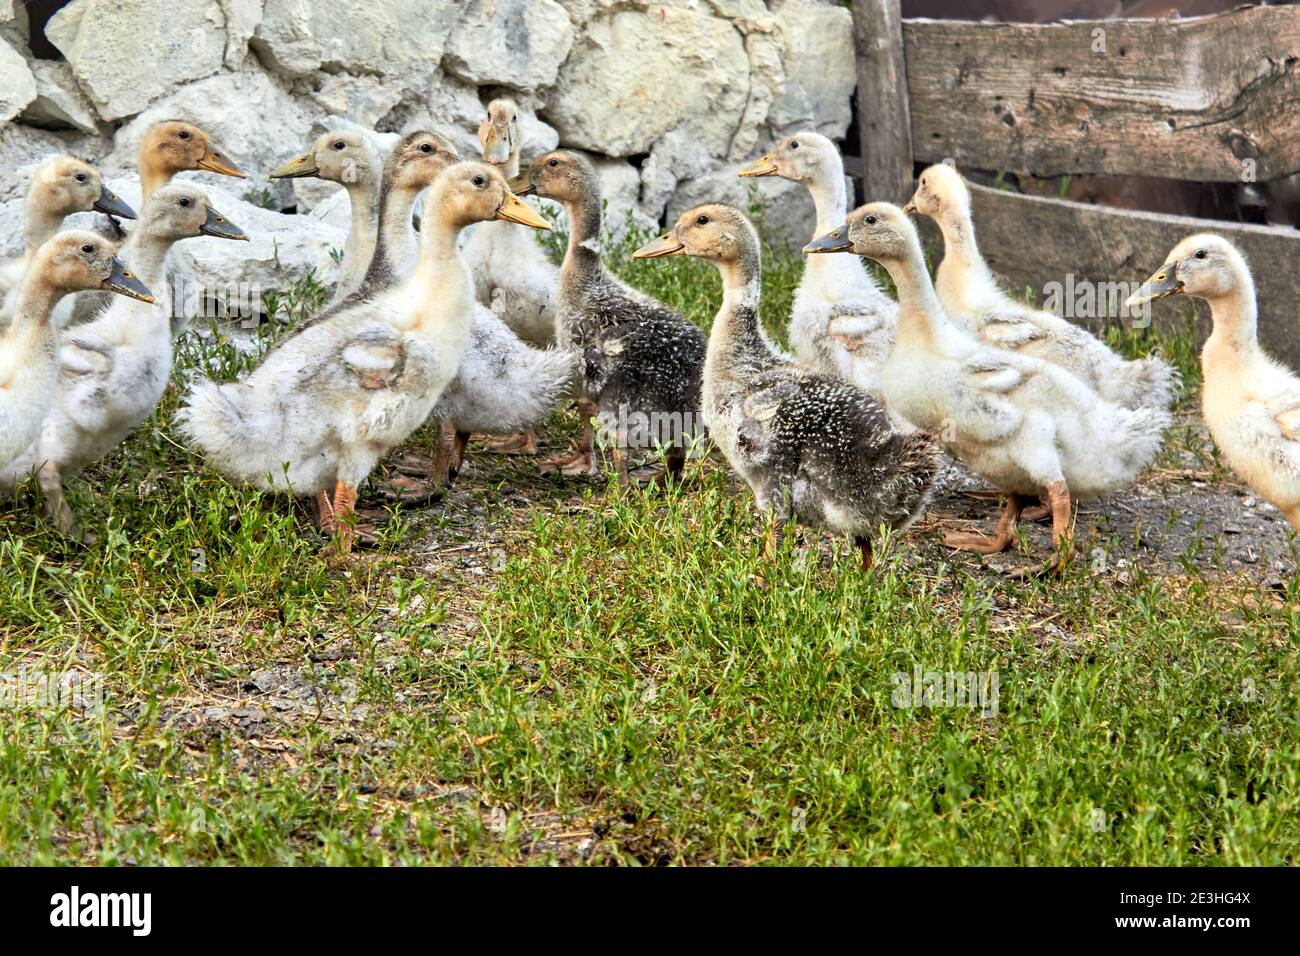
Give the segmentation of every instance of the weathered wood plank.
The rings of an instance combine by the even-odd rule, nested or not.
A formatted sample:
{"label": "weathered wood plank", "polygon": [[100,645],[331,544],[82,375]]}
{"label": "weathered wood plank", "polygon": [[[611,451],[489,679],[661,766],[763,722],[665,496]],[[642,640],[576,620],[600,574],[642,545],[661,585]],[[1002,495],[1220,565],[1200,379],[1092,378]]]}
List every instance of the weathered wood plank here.
{"label": "weathered wood plank", "polygon": [[853,0],[853,28],[857,73],[857,103],[863,176],[868,195],[902,203],[909,194],[913,176],[912,134],[902,36],[902,23],[899,0]]}
{"label": "weathered wood plank", "polygon": [[[951,157],[960,165],[1044,176],[1090,173],[1143,175],[1207,181],[1241,181],[1251,159],[1257,181],[1276,179],[1300,168],[1300,6],[1256,7],[1191,19],[1081,21],[1042,25],[912,20],[903,23],[914,154],[927,163]],[[869,101],[858,106],[866,114],[875,107]]]}
{"label": "weathered wood plank", "polygon": [[[1300,370],[1300,231],[1289,228],[1238,224],[1133,211],[1023,195],[972,185],[973,215],[979,247],[1006,290],[1016,295],[1030,287],[1042,300],[1049,283],[1078,283],[1143,282],[1163,263],[1165,255],[1178,241],[1195,232],[1214,232],[1233,242],[1248,260],[1257,285],[1260,340],[1280,359]],[[1186,308],[1182,296],[1158,301],[1151,318],[1156,322],[1168,321]],[[1090,327],[1099,324],[1069,316]],[[1208,333],[1208,324],[1203,324],[1202,334]]]}

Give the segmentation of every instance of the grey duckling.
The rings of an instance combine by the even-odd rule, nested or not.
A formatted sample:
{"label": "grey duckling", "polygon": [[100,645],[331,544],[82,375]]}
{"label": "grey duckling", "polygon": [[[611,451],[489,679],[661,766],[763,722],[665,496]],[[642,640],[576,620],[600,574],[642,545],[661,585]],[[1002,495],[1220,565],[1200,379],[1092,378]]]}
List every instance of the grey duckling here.
{"label": "grey duckling", "polygon": [[759,320],[761,265],[758,237],[746,217],[734,208],[710,203],[682,214],[672,231],[635,252],[636,259],[685,254],[706,259],[721,272],[725,297],[710,334],[703,378],[703,413],[709,432],[735,470],[750,484],[760,507],[773,521],[767,545],[770,555],[787,520],[850,535],[860,551],[863,571],[872,567],[872,535],[882,526],[903,531],[925,511],[942,461],[935,441],[923,432],[896,433],[881,405],[861,388],[802,366],[770,342]]}
{"label": "grey duckling", "polygon": [[520,196],[531,193],[562,203],[570,223],[569,243],[561,269],[556,312],[556,340],[561,348],[578,356],[583,432],[577,454],[560,465],[569,474],[593,469],[591,416],[599,415],[603,431],[610,433],[621,483],[627,484],[629,422],[650,422],[645,440],[667,448],[666,465],[669,476],[680,477],[689,443],[703,432],[700,422],[700,390],[707,343],[704,334],[688,320],[610,275],[601,265],[600,234],[603,214],[597,174],[590,161],[576,153],[559,149],[538,157],[512,185]]}

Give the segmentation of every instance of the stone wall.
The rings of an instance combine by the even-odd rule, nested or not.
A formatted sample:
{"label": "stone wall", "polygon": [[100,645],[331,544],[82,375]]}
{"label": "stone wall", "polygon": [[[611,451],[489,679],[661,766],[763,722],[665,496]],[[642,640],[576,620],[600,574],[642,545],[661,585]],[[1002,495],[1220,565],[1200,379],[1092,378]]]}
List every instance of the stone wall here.
{"label": "stone wall", "polygon": [[[221,210],[267,240],[246,245],[198,239],[186,245],[225,277],[272,283],[276,260],[291,273],[313,266],[327,279],[334,269],[327,250],[341,243],[347,215],[333,185],[311,180],[269,182],[264,175],[329,126],[349,122],[392,134],[426,126],[449,135],[468,156],[477,153],[475,132],[487,100],[506,92],[521,104],[526,156],[560,145],[592,152],[601,170],[613,222],[623,221],[629,209],[642,224],[661,224],[691,204],[708,199],[744,204],[753,180],[739,180],[734,170],[786,133],[812,127],[838,140],[849,126],[854,67],[849,11],[829,0],[195,0],[71,0],[50,19],[44,33],[65,60],[34,59],[25,10],[16,0],[0,1],[0,257],[21,247],[21,206],[32,167],[51,152],[71,152],[97,164],[130,202],[136,149],[142,131],[161,118],[196,121],[251,176],[247,182],[195,173]],[[772,199],[770,218],[799,242],[812,232],[812,206],[802,187],[767,178],[758,187]]]}

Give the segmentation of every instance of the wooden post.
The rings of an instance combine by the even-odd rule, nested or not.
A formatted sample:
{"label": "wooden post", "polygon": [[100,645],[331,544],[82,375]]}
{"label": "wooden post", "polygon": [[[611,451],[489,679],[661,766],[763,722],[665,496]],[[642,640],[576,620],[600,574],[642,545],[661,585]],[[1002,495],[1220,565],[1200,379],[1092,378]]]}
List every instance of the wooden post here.
{"label": "wooden post", "polygon": [[853,0],[853,30],[857,68],[857,109],[864,174],[864,196],[869,201],[907,202],[913,191],[913,157],[910,113],[899,0]]}

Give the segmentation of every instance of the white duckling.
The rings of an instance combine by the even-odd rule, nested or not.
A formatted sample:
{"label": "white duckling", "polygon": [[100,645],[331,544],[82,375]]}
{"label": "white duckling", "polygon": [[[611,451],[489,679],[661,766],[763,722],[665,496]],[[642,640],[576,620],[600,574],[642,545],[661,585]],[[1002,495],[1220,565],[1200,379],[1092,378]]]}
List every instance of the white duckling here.
{"label": "white duckling", "polygon": [[[0,489],[8,490],[29,475],[36,472],[50,515],[65,536],[91,544],[94,536],[82,532],[62,493],[63,481],[105,456],[150,415],[169,382],[173,353],[169,317],[164,309],[153,303],[119,296],[92,319],[63,332],[60,338],[58,378],[53,404],[42,425],[38,439],[0,471]],[[177,240],[204,235],[236,240],[248,237],[212,208],[204,192],[191,185],[173,184],[155,191],[119,254],[138,281],[151,288],[163,280],[165,256]]]}
{"label": "white duckling", "polygon": [[[463,252],[474,274],[478,300],[487,306],[523,340],[541,348],[555,342],[555,311],[559,274],[533,235],[501,223],[484,223],[469,232]],[[489,103],[486,116],[478,131],[484,161],[497,167],[510,182],[519,176],[522,139],[519,129],[517,105],[512,99],[500,98]]]}
{"label": "white duckling", "polygon": [[38,437],[42,422],[53,403],[58,365],[58,333],[51,319],[58,300],[77,291],[101,288],[153,302],[148,289],[133,276],[124,263],[115,257],[113,244],[95,232],[70,230],[58,233],[38,249],[20,283],[13,320],[0,340],[0,468],[8,464]]}
{"label": "white duckling", "polygon": [[788,519],[851,536],[861,553],[861,568],[868,571],[872,562],[872,537],[882,526],[903,531],[925,510],[941,460],[936,443],[924,433],[900,434],[893,429],[882,406],[866,392],[838,378],[804,368],[768,341],[758,315],[761,280],[760,245],[751,223],[735,208],[711,203],[684,212],[671,232],[633,253],[638,259],[684,254],[704,258],[716,266],[723,277],[723,303],[711,329],[703,375],[702,405],[709,432],[734,468],[750,484],[761,509],[774,519],[769,550]]}
{"label": "white duckling", "polygon": [[195,384],[179,417],[183,431],[216,468],[232,478],[270,490],[315,496],[323,527],[337,531],[340,547],[346,552],[356,538],[354,511],[358,489],[378,460],[422,424],[456,373],[469,344],[475,308],[472,278],[456,249],[459,231],[471,223],[499,218],[548,229],[548,223],[511,193],[499,173],[484,164],[461,164],[447,169],[432,186],[425,201],[419,259],[413,274],[400,285],[338,309],[284,341],[242,382],[221,385],[208,381]]}
{"label": "white duckling", "polygon": [[60,229],[65,218],[74,213],[94,210],[128,219],[137,218],[134,210],[104,185],[101,174],[89,164],[68,155],[57,155],[45,161],[34,174],[24,205],[24,254],[0,265],[0,330],[6,325],[13,310],[12,299],[27,268],[38,249]]}
{"label": "white duckling", "polygon": [[359,289],[374,255],[378,230],[378,205],[383,163],[368,137],[356,130],[325,132],[315,140],[309,150],[282,165],[270,174],[270,178],[298,178],[313,177],[341,184],[347,193],[350,207],[350,223],[340,271],[330,304],[342,302]]}
{"label": "white duckling", "polygon": [[1073,373],[1106,400],[1131,408],[1170,408],[1177,379],[1173,368],[1158,357],[1127,361],[1086,330],[1054,314],[1020,304],[1002,291],[976,245],[969,189],[957,169],[941,162],[922,172],[915,195],[904,210],[919,212],[935,220],[944,237],[945,254],[936,274],[935,285],[940,305],[950,318],[962,323],[988,345],[1049,361]]}
{"label": "white duckling", "polygon": [[[399,462],[399,469],[415,475],[431,475],[433,485],[395,479],[393,486],[401,496],[418,499],[440,491],[443,484],[457,476],[471,432],[500,435],[530,428],[550,414],[567,393],[576,372],[572,355],[555,349],[530,347],[491,311],[480,303],[474,310],[470,341],[455,378],[448,385],[433,414],[443,424],[434,462],[412,455]],[[416,196],[449,164],[459,161],[453,146],[438,134],[420,130],[401,139],[385,165],[380,204],[378,248],[362,285],[368,293],[391,287],[407,274],[416,246],[410,212]],[[509,223],[482,222],[474,227],[476,231]],[[527,452],[526,444],[514,450]]]}
{"label": "white duckling", "polygon": [[1202,408],[1204,420],[1226,461],[1254,490],[1280,510],[1296,531],[1300,533],[1300,376],[1267,354],[1257,340],[1257,299],[1250,269],[1239,251],[1228,241],[1213,234],[1197,234],[1184,239],[1169,254],[1163,267],[1128,300],[1132,307],[1169,294],[1185,294],[1208,300],[1214,327],[1201,352],[1203,376]]}
{"label": "white duckling", "polygon": [[900,208],[887,203],[871,203],[851,213],[844,225],[807,246],[806,253],[854,252],[880,262],[889,272],[899,293],[899,318],[894,346],[880,374],[885,401],[907,420],[947,442],[950,451],[1010,498],[994,537],[949,533],[944,540],[951,547],[989,554],[1011,546],[1024,497],[1039,495],[1050,510],[1058,550],[1071,538],[1071,500],[1100,496],[1125,488],[1157,454],[1170,414],[1163,408],[1128,409],[1104,400],[1085,382],[1056,365],[1029,356],[994,348],[950,320],[941,307],[928,274],[916,228]]}
{"label": "white duckling", "polygon": [[[879,371],[890,351],[897,319],[897,304],[884,293],[856,256],[810,256],[805,259],[804,271],[794,300],[788,331],[789,344],[801,362],[811,368],[849,382],[880,398]],[[810,130],[783,138],[771,151],[739,171],[739,176],[776,176],[806,185],[816,209],[816,237],[841,225],[848,211],[843,162],[832,140]]]}

